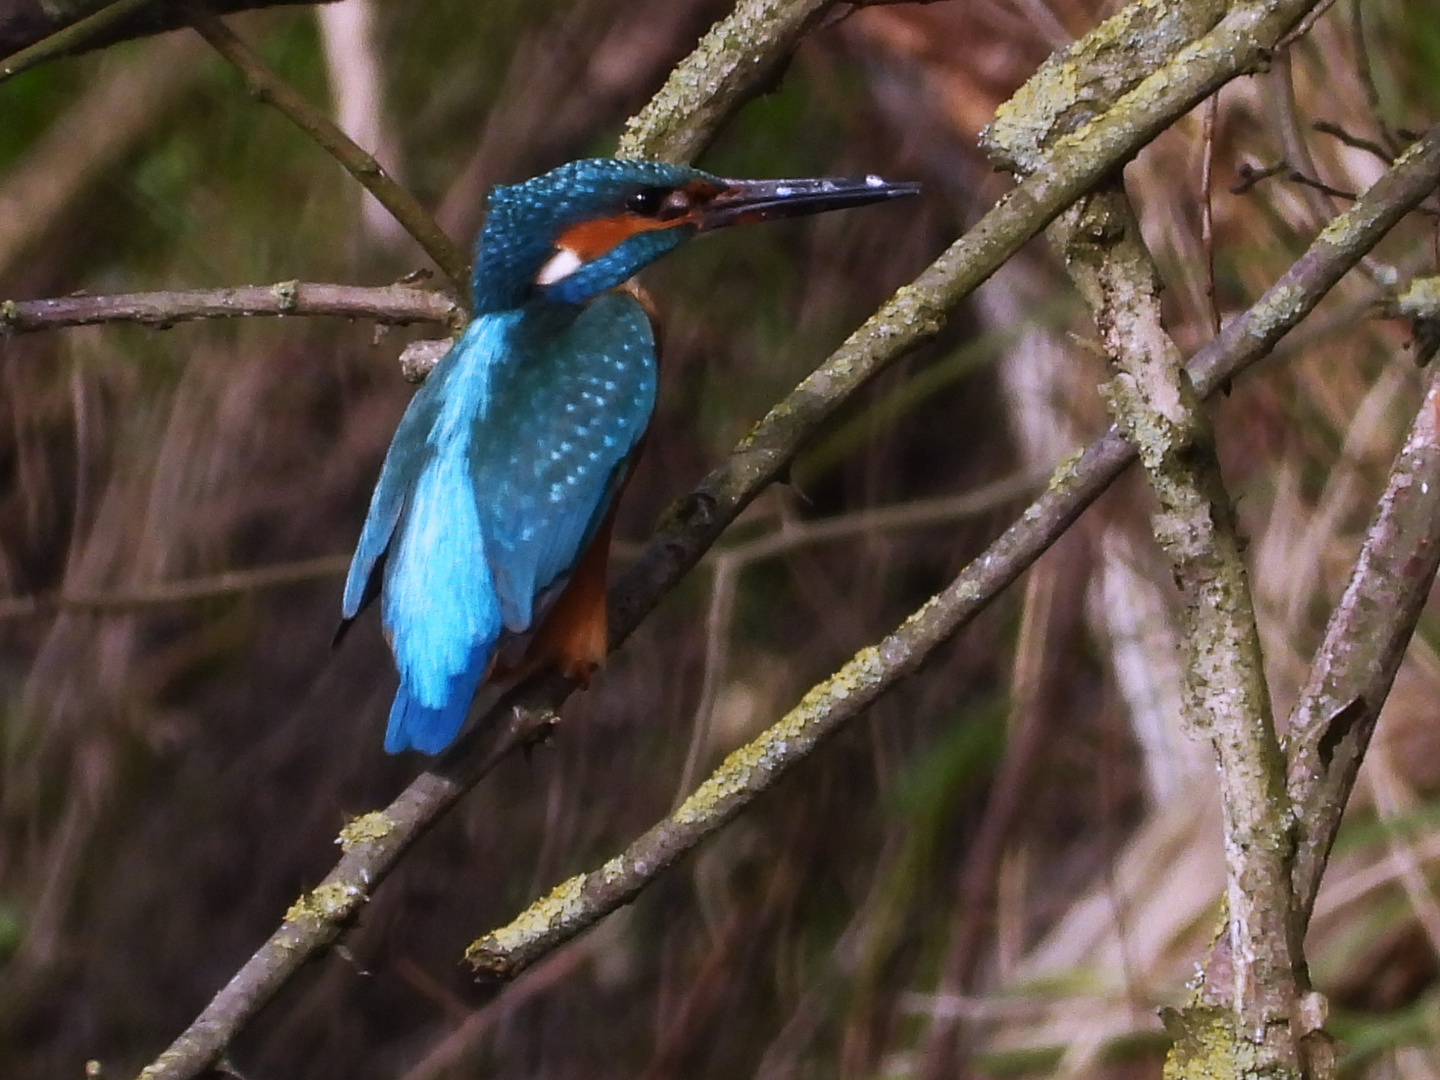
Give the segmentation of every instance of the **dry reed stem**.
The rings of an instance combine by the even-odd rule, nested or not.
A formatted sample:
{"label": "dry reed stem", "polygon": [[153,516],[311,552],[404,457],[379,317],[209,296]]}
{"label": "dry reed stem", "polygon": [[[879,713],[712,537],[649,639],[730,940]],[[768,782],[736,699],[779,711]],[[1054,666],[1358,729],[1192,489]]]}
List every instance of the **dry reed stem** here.
{"label": "dry reed stem", "polygon": [[331,555],[271,566],[229,571],[204,577],[160,583],[141,589],[87,593],[68,592],[55,596],[0,598],[0,621],[62,612],[121,613],[143,608],[191,602],[227,595],[283,586],[326,577],[337,577],[346,573],[351,557],[347,555]]}

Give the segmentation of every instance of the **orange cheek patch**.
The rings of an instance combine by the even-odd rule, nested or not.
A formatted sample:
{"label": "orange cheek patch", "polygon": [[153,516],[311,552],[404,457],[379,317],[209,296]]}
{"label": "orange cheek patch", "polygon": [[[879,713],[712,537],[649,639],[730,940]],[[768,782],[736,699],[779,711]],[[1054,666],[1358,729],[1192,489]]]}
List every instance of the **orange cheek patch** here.
{"label": "orange cheek patch", "polygon": [[628,213],[579,222],[566,228],[556,237],[555,247],[572,251],[583,262],[588,262],[609,252],[628,238],[641,232],[670,228],[683,223],[685,219],[660,220]]}

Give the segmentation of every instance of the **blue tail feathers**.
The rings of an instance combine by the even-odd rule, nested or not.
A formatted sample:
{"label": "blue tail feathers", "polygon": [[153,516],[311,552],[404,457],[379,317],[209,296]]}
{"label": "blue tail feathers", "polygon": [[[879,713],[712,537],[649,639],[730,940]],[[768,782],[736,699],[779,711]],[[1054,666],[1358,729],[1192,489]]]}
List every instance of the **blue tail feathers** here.
{"label": "blue tail feathers", "polygon": [[418,688],[412,689],[403,677],[390,711],[384,745],[386,752],[394,754],[412,748],[426,754],[439,754],[453,742],[463,725],[479,684],[488,665],[490,650],[489,643],[473,651],[468,668],[450,679],[443,701],[438,707],[426,705],[420,700]]}

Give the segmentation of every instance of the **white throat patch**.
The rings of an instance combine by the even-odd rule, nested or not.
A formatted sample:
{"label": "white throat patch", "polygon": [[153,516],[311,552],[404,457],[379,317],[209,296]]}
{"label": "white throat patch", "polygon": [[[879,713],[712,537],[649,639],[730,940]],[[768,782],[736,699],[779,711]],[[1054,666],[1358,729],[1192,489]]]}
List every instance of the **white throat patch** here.
{"label": "white throat patch", "polygon": [[577,253],[567,247],[560,247],[550,259],[542,265],[535,277],[535,284],[543,286],[552,285],[571,275],[583,265],[583,261]]}

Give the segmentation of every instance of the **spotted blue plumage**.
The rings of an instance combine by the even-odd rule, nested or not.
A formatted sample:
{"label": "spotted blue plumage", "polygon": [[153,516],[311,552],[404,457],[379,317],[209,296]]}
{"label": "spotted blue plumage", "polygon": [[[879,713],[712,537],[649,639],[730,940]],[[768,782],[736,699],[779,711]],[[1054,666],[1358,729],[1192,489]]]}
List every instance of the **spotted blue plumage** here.
{"label": "spotted blue plumage", "polygon": [[[651,326],[637,299],[614,288],[696,232],[740,222],[858,205],[914,190],[877,180],[728,181],[679,165],[595,159],[571,163],[527,182],[493,190],[471,282],[475,319],[410,402],[386,457],[346,582],[341,631],[376,595],[401,680],[386,731],[385,748],[439,753],[458,735],[479,685],[500,656],[502,670],[522,667],[538,628],[605,520],[653,412],[656,392],[656,349]],[[587,580],[552,641],[539,641],[534,662],[589,665],[604,623],[593,581]]]}
{"label": "spotted blue plumage", "polygon": [[382,569],[381,618],[402,680],[387,723],[386,749],[437,753],[454,740],[503,631],[519,634],[532,628],[535,598],[561,584],[608,510],[628,460],[654,409],[657,360],[651,328],[641,306],[627,294],[613,293],[582,307],[491,314],[476,319],[411,400],[384,465],[346,584],[342,614],[351,619],[363,603],[377,569]]}

